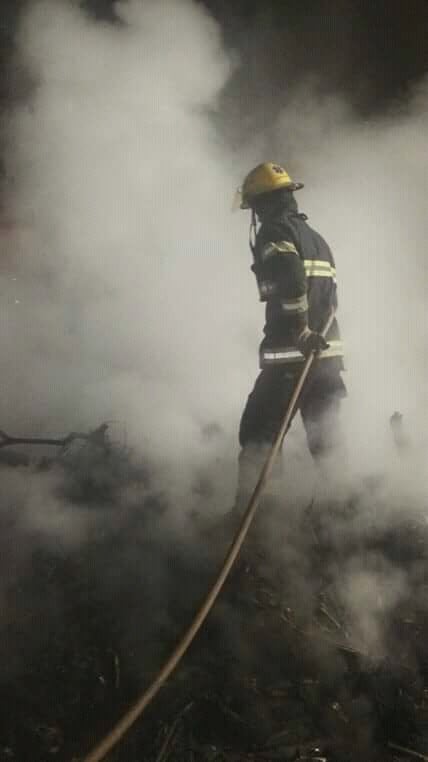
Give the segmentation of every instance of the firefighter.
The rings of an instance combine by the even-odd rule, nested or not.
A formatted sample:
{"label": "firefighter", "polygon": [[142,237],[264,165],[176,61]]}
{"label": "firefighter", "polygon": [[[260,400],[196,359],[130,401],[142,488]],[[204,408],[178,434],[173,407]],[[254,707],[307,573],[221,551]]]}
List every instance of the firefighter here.
{"label": "firefighter", "polygon": [[329,454],[335,445],[340,401],[347,394],[341,375],[343,368],[343,354],[338,325],[335,318],[325,339],[321,333],[331,311],[337,308],[336,270],[332,253],[326,242],[307,222],[307,216],[299,212],[294,193],[303,187],[302,183],[294,182],[284,168],[274,163],[262,163],[248,174],[240,191],[240,208],[251,210],[250,245],[253,257],[252,270],[256,279],[260,301],[266,304],[264,335],[259,352],[261,371],[249,396],[240,422],[239,441],[241,445],[238,495],[247,499],[251,482],[265,455],[264,449],[270,446],[278,431],[306,357],[315,349],[318,358],[306,381],[298,405],[305,429],[309,450],[317,462]]}

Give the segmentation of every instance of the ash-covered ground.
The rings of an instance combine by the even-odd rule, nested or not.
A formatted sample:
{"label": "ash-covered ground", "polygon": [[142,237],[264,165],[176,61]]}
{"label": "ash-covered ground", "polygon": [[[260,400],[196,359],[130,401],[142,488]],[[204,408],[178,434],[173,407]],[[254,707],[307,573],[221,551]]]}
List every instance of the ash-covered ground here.
{"label": "ash-covered ground", "polygon": [[[313,759],[331,762],[421,759],[428,758],[428,527],[423,515],[411,513],[388,527],[376,518],[386,493],[382,475],[341,501],[293,506],[284,492],[280,500],[265,499],[236,566],[211,615],[181,665],[141,720],[108,758],[117,762],[268,762],[275,760]],[[81,444],[56,457],[42,458],[32,450],[26,458],[18,448],[2,450],[1,552],[2,566],[2,646],[0,759],[33,762],[80,760],[111,727],[153,678],[189,623],[215,575],[233,534],[229,520],[208,520],[202,512],[210,484],[199,485],[201,510],[188,515],[185,529],[170,522],[168,501],[146,466],[125,449]],[[48,522],[27,521],[30,511],[37,512],[45,499],[51,505]],[[368,494],[372,496],[372,519],[367,514]],[[54,515],[62,531],[52,529]],[[278,541],[272,543],[273,525]]]}

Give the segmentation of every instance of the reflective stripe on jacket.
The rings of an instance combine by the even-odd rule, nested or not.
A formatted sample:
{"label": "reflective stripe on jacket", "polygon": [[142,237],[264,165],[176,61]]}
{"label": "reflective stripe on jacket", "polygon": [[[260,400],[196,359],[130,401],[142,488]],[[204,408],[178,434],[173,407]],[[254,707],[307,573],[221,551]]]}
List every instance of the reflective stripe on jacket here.
{"label": "reflective stripe on jacket", "polygon": [[[269,365],[281,363],[281,364],[290,363],[303,362],[304,358],[303,354],[293,346],[288,348],[280,349],[267,349],[265,348],[260,350],[260,359],[262,367]],[[329,348],[321,352],[318,357],[322,358],[343,357],[343,346],[341,340],[331,340],[329,343]]]}

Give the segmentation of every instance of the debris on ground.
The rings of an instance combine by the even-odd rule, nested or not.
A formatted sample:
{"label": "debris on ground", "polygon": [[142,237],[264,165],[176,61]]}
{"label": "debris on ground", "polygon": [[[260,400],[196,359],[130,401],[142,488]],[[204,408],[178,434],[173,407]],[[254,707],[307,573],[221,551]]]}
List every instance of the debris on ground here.
{"label": "debris on ground", "polygon": [[[414,588],[405,590],[383,623],[384,652],[372,652],[343,603],[336,579],[327,572],[337,560],[329,543],[310,536],[306,572],[317,580],[310,603],[296,593],[292,558],[277,566],[250,540],[206,624],[180,666],[145,715],[109,757],[115,762],[359,762],[402,762],[428,759],[428,528],[412,520],[377,537],[357,552],[370,562],[375,550],[403,571],[412,563]],[[187,539],[165,529],[166,500],[150,481],[149,470],[134,462],[125,449],[119,453],[102,445],[107,431],[98,429],[85,439],[86,452],[55,459],[55,468],[62,470],[61,497],[71,507],[93,511],[79,545],[42,544],[3,506],[1,517],[3,546],[26,547],[24,570],[12,569],[3,587],[0,760],[23,762],[78,762],[114,724],[152,679],[183,632],[206,591],[226,548],[207,553],[204,535],[192,537],[192,554]],[[133,484],[132,501],[115,510]],[[11,463],[1,463],[2,474],[15,471]],[[386,610],[384,601],[378,600],[379,617]]]}

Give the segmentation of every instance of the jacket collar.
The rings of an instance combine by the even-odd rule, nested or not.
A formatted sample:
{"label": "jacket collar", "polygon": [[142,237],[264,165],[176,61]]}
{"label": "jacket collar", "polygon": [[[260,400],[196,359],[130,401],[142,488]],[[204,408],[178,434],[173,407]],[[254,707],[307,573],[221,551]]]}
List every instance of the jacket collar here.
{"label": "jacket collar", "polygon": [[296,203],[287,208],[274,209],[265,215],[261,223],[261,227],[268,225],[285,223],[296,218],[305,221],[308,219],[307,215],[298,211],[297,203]]}

